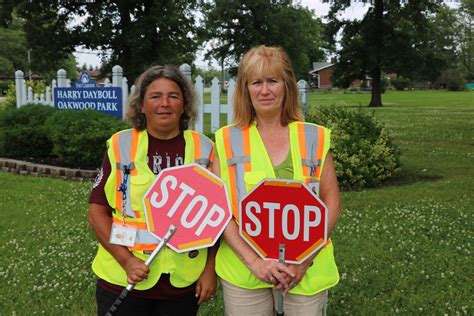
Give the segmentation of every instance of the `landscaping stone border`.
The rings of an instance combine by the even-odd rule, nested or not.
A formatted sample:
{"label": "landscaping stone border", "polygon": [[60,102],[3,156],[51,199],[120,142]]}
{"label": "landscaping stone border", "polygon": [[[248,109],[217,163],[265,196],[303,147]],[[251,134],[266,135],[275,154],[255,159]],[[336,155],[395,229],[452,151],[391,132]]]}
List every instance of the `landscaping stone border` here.
{"label": "landscaping stone border", "polygon": [[17,174],[26,175],[48,177],[82,181],[83,180],[94,180],[100,170],[92,170],[74,169],[33,163],[14,159],[0,158],[0,170]]}

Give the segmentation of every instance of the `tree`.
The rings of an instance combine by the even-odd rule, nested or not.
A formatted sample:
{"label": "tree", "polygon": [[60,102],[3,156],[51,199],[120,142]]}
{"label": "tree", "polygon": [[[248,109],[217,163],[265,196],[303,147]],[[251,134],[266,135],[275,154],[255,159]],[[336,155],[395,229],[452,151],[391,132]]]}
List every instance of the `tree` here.
{"label": "tree", "polygon": [[7,28],[5,27],[0,27],[0,40],[2,44],[0,46],[0,77],[13,78],[14,76],[14,72],[18,69],[27,69],[28,65],[27,63],[26,46],[26,40],[25,35],[20,26],[12,25]]}
{"label": "tree", "polygon": [[456,24],[457,33],[459,38],[460,48],[461,61],[467,71],[467,81],[474,82],[474,0],[463,0],[459,9],[458,10],[458,21]]}
{"label": "tree", "polygon": [[314,17],[312,11],[295,4],[290,0],[236,0],[232,1],[222,0],[217,0],[213,2],[207,2],[203,4],[203,31],[200,36],[210,43],[211,48],[206,54],[207,59],[212,57],[222,63],[224,61],[226,65],[235,67],[240,59],[246,51],[255,46],[262,44],[273,46],[280,46],[285,49],[291,59],[294,70],[298,78],[307,79],[310,62],[322,59],[324,55],[322,48],[326,46],[322,38],[322,22]]}
{"label": "tree", "polygon": [[197,29],[196,20],[193,9],[196,5],[197,0],[157,1],[159,0],[131,1],[116,0],[112,1],[94,1],[82,9],[76,11],[85,21],[74,28],[74,33],[78,34],[79,42],[87,48],[111,51],[110,57],[105,53],[102,58],[104,65],[103,70],[110,70],[113,65],[118,64],[124,68],[124,72],[130,80],[134,80],[143,70],[152,65],[169,63],[179,65],[185,62],[192,63],[199,44],[198,40],[195,34]]}
{"label": "tree", "polygon": [[[439,8],[440,1],[424,0],[368,0],[363,2],[370,2],[370,6],[364,17],[360,20],[343,20],[337,14],[344,10],[350,5],[352,1],[342,0],[334,0],[327,18],[329,22],[327,29],[328,38],[339,57],[339,61],[335,68],[334,75],[335,82],[344,87],[356,79],[365,79],[368,75],[372,80],[372,92],[369,107],[375,107],[382,106],[382,72],[395,72],[400,75],[411,78],[420,69],[420,65],[425,65],[423,58],[426,51],[426,41],[429,30],[429,17],[436,13]],[[341,44],[341,49],[335,49],[335,45],[337,34],[342,31]]]}
{"label": "tree", "polygon": [[131,82],[149,65],[170,63],[178,65],[184,62],[192,63],[199,44],[196,34],[197,29],[196,18],[193,10],[198,0],[161,1],[157,0],[129,1],[120,0],[102,1],[40,1],[20,0],[15,3],[19,16],[23,19],[28,48],[31,48],[33,70],[43,73],[55,72],[60,64],[66,64],[77,46],[103,51],[102,58],[102,72],[105,76],[115,64],[120,64],[124,69],[124,73]]}
{"label": "tree", "polygon": [[8,28],[12,23],[13,22],[12,15],[15,4],[14,5],[14,0],[2,0],[2,2],[0,2],[0,27],[3,28]]}
{"label": "tree", "polygon": [[18,2],[15,11],[22,20],[24,32],[26,36],[27,48],[31,53],[31,71],[42,74],[48,81],[56,76],[56,71],[60,68],[66,68],[70,77],[74,76],[75,68],[75,60],[71,68],[72,51],[74,51],[76,39],[67,26],[74,20],[73,12],[77,5],[68,2],[63,6],[54,1],[49,2],[43,1],[35,1],[23,0]]}
{"label": "tree", "polygon": [[457,68],[459,60],[458,45],[456,38],[457,32],[455,10],[443,5],[438,8],[436,14],[428,16],[427,23],[422,36],[415,37],[413,44],[413,49],[408,57],[413,61],[406,66],[406,61],[400,60],[398,65],[391,65],[395,72],[401,73],[413,80],[418,81],[427,81],[432,87],[437,85],[443,72],[451,68]]}

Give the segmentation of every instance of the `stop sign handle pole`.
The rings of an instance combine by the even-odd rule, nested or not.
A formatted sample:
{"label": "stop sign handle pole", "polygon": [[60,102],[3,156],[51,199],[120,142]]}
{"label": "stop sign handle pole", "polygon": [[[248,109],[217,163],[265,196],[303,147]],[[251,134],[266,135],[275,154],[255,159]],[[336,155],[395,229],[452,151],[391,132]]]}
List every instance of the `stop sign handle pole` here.
{"label": "stop sign handle pole", "polygon": [[[284,315],[283,306],[283,289],[279,289],[281,290],[278,290],[278,295],[277,308],[276,315],[278,316],[282,316]],[[285,262],[285,255],[286,245],[284,244],[279,244],[279,262],[284,264]]]}
{"label": "stop sign handle pole", "polygon": [[[153,251],[145,262],[145,265],[148,266],[150,265],[161,250],[167,243],[172,236],[176,232],[177,228],[175,225],[171,224],[168,229],[167,233],[157,246]],[[121,294],[117,298],[105,315],[108,316],[112,316],[122,302],[128,295],[133,289],[135,285],[133,284],[128,284],[128,286],[122,290]]]}

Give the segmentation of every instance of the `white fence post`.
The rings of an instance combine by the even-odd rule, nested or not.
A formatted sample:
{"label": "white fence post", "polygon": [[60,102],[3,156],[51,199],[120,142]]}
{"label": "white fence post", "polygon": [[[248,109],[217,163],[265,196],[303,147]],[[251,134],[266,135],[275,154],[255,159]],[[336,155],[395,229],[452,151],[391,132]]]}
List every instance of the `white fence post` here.
{"label": "white fence post", "polygon": [[122,88],[122,119],[125,119],[126,109],[125,102],[126,104],[126,99],[124,98],[123,87],[123,68],[118,65],[114,65],[112,69],[112,86],[114,87],[118,87]]}
{"label": "white fence post", "polygon": [[29,103],[33,102],[33,90],[31,86],[27,88],[28,92],[27,93],[27,102],[25,103]]}
{"label": "white fence post", "polygon": [[22,104],[23,106],[22,100],[23,102],[23,93],[22,88],[24,80],[24,75],[23,71],[19,70],[18,69],[15,73],[15,78],[16,98],[16,104],[18,109]]}
{"label": "white fence post", "polygon": [[190,82],[192,82],[191,75],[191,66],[185,63],[181,65],[180,66],[179,68],[182,73],[187,77]]}
{"label": "white fence post", "polygon": [[204,129],[204,80],[199,74],[196,78],[195,88],[197,101],[196,99],[197,105],[197,118],[195,124],[195,130],[201,133],[203,133]]}
{"label": "white fence post", "polygon": [[229,124],[232,122],[233,118],[233,96],[235,89],[235,87],[236,83],[234,79],[230,79],[228,84],[227,95],[227,124]]}
{"label": "white fence post", "polygon": [[309,88],[309,87],[308,83],[304,80],[300,80],[299,82],[298,80],[298,85],[300,96],[300,101],[302,105],[303,109],[303,113],[306,114],[308,105],[307,102],[307,95]]}
{"label": "white fence post", "polygon": [[59,69],[57,72],[57,87],[61,88],[62,87],[67,87],[66,78],[67,80],[66,75],[67,75],[66,70],[62,69]]}
{"label": "white fence post", "polygon": [[214,77],[212,81],[211,92],[211,131],[212,133],[219,129],[220,125],[220,83],[219,79],[215,78]]}
{"label": "white fence post", "polygon": [[112,69],[112,86],[115,87],[121,87],[122,85],[123,73],[123,69],[121,66],[117,65],[114,65]]}
{"label": "white fence post", "polygon": [[122,90],[122,94],[123,110],[123,117],[125,120],[126,113],[128,109],[128,82],[127,78],[124,77],[122,80],[122,87],[121,85]]}
{"label": "white fence post", "polygon": [[54,104],[52,102],[52,91],[50,86],[47,86],[46,89],[45,96],[45,100],[46,104],[50,106],[54,106]]}

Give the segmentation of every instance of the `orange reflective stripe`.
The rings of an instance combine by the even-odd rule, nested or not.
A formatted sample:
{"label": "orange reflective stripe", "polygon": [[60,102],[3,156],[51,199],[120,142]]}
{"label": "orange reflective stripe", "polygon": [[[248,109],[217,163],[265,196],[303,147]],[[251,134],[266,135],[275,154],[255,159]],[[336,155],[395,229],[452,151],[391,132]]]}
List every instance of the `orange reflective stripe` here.
{"label": "orange reflective stripe", "polygon": [[[115,158],[116,163],[120,163],[120,159],[119,142],[119,135],[118,133],[112,136],[112,146]],[[115,208],[118,210],[122,211],[123,204],[122,197],[122,192],[118,191],[116,191]],[[121,170],[115,166],[116,168],[116,188],[120,187],[122,179],[121,174]]]}
{"label": "orange reflective stripe", "polygon": [[318,128],[318,146],[315,159],[321,162],[316,168],[314,176],[319,179],[320,177],[322,161],[323,151],[323,150],[325,146],[324,140],[325,142],[325,132],[324,128]]}
{"label": "orange reflective stripe", "polygon": [[[147,225],[146,222],[136,222],[128,220],[127,219],[126,225],[129,226],[134,227],[138,229],[142,229],[146,230],[147,229]],[[114,216],[113,218],[113,222],[116,223],[122,224],[123,221],[119,218]],[[135,211],[135,214],[139,213],[137,212],[139,211]]]}
{"label": "orange reflective stripe", "polygon": [[[225,153],[227,159],[232,159],[233,155],[232,154],[232,149],[229,141],[225,142],[224,141]],[[223,139],[225,140],[229,140],[230,138],[230,129],[228,128],[224,128],[222,132],[223,132]]]}
{"label": "orange reflective stripe", "polygon": [[214,160],[214,156],[215,146],[213,146],[211,151],[210,156],[209,158],[210,162],[207,168],[209,170],[213,169],[212,168],[212,164]]}
{"label": "orange reflective stripe", "polygon": [[[130,151],[130,161],[133,162],[135,161],[137,151],[138,143],[139,133],[138,129],[133,129],[132,132],[131,153]],[[137,174],[137,170],[138,169],[134,168],[131,171],[131,175],[134,176],[138,175]]]}
{"label": "orange reflective stripe", "polygon": [[[238,203],[237,199],[236,180],[236,165],[228,166],[229,180],[230,184],[229,190],[231,197],[231,205],[233,214],[235,218],[238,218]],[[222,131],[223,137],[224,141],[225,155],[228,160],[232,159],[233,155],[231,146],[230,141],[230,129],[225,127]]]}
{"label": "orange reflective stripe", "polygon": [[137,243],[132,247],[128,247],[128,249],[137,251],[150,250],[154,250],[157,246],[157,244],[141,244]]}
{"label": "orange reflective stripe", "polygon": [[192,134],[193,141],[194,153],[193,161],[200,158],[201,156],[200,138],[198,134],[198,133],[193,131]]}
{"label": "orange reflective stripe", "polygon": [[[306,160],[307,158],[306,142],[305,131],[305,125],[302,123],[298,123],[297,127],[298,129],[298,134],[299,146],[301,158],[302,160]],[[309,174],[310,174],[309,170],[309,166],[302,164],[302,173],[305,178],[306,178],[306,182],[309,183]]]}
{"label": "orange reflective stripe", "polygon": [[[250,157],[250,127],[248,127],[243,129],[242,128],[243,144],[243,155],[246,157]],[[251,165],[251,160],[244,162],[244,171],[247,172],[251,171],[252,170]]]}

